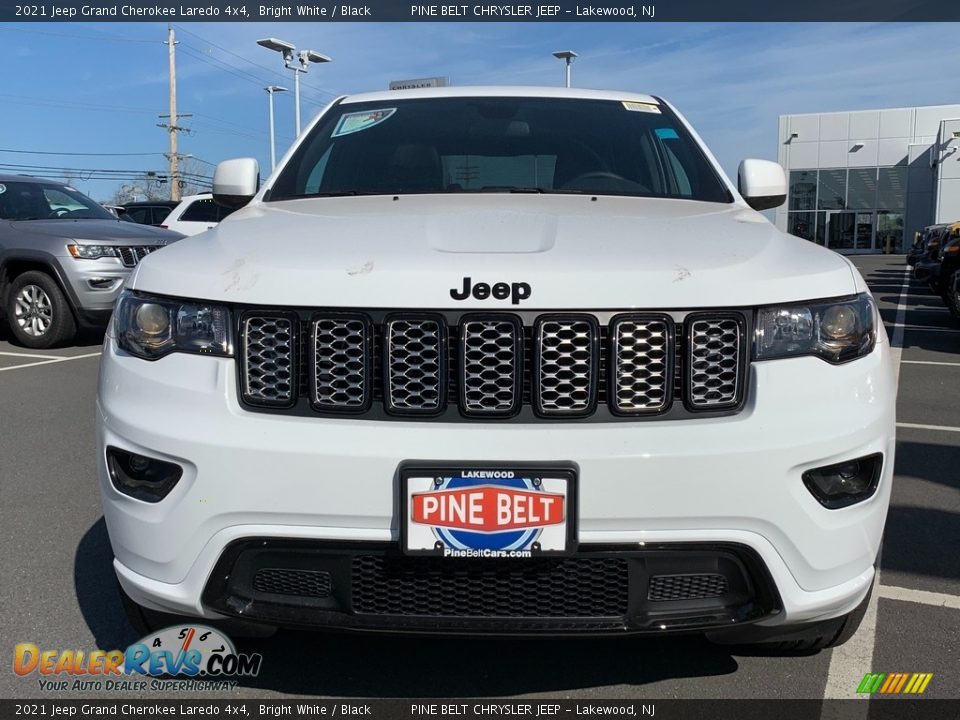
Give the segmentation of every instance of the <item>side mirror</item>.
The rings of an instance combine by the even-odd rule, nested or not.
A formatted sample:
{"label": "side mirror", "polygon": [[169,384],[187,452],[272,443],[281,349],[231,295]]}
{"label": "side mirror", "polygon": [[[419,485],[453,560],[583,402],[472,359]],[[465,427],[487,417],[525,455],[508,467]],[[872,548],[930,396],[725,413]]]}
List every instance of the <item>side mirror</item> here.
{"label": "side mirror", "polygon": [[784,170],[779,164],[771,161],[756,159],[746,159],[741,162],[738,172],[738,188],[740,193],[751,208],[758,211],[774,208],[783,204],[786,199],[787,191],[787,183]]}
{"label": "side mirror", "polygon": [[239,158],[223,161],[218,164],[213,178],[213,199],[217,204],[233,209],[241,208],[249,202],[256,194],[259,188],[259,166],[257,160],[253,158]]}

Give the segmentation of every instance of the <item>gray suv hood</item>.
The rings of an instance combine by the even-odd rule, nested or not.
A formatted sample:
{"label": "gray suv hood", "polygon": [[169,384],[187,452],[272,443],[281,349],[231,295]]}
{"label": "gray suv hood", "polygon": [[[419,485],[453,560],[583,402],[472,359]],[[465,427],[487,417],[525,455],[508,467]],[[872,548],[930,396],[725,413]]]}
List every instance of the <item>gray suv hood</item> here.
{"label": "gray suv hood", "polygon": [[75,220],[55,219],[45,220],[9,221],[9,225],[18,233],[28,233],[52,237],[93,242],[105,245],[128,245],[133,244],[164,245],[184,237],[182,234],[159,228],[116,220],[82,219]]}

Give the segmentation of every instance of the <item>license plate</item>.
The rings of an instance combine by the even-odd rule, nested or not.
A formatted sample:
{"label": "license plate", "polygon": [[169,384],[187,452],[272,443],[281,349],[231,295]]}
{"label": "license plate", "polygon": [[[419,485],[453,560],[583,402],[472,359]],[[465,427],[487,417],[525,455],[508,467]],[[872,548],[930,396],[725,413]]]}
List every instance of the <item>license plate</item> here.
{"label": "license plate", "polygon": [[569,467],[487,465],[424,467],[405,468],[401,472],[401,540],[404,552],[455,558],[519,558],[570,553],[573,548],[575,513],[575,472]]}

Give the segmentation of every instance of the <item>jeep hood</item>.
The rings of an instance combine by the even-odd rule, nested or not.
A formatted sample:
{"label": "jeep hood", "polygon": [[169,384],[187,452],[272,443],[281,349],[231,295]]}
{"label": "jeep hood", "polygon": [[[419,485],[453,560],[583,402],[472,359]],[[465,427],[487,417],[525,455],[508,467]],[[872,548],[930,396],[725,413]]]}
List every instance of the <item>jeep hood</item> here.
{"label": "jeep hood", "polygon": [[[210,231],[185,239],[142,261],[130,283],[136,290],[228,302],[285,306],[489,309],[610,309],[745,306],[852,294],[862,289],[845,258],[806,241],[781,233],[759,214],[742,206],[674,200],[579,196],[499,194],[493,195],[433,195],[324,198],[255,204],[237,212]],[[516,306],[507,298],[453,300],[450,289],[463,289],[465,276],[474,283],[528,283],[531,296]]]}
{"label": "jeep hood", "polygon": [[161,245],[182,238],[181,234],[155,227],[117,220],[103,219],[41,219],[43,220],[11,221],[10,225],[17,234],[33,234],[70,240],[83,241],[106,245],[128,245],[132,244]]}

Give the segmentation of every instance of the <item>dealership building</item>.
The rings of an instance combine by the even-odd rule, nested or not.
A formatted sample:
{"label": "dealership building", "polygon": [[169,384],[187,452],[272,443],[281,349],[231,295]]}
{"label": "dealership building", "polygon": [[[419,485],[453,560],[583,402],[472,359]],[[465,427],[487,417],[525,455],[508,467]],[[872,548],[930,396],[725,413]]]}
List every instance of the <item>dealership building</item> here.
{"label": "dealership building", "polygon": [[912,243],[914,232],[928,225],[960,220],[960,105],[936,106],[781,116],[779,120],[779,161],[787,171],[789,186],[787,203],[776,210],[776,226],[793,234],[843,252],[902,252]]}

